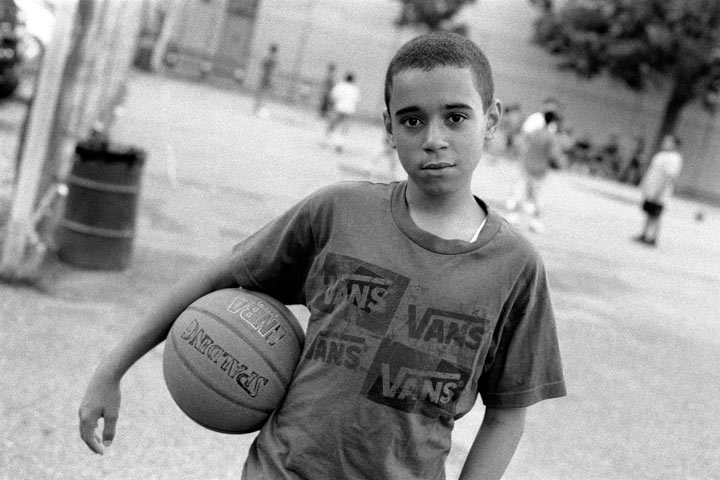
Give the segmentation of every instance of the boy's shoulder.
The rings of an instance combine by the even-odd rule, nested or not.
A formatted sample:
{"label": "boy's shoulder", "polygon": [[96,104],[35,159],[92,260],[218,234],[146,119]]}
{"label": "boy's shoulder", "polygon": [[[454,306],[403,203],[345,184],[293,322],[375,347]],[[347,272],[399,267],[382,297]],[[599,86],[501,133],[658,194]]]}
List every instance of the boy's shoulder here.
{"label": "boy's shoulder", "polygon": [[516,227],[506,220],[497,212],[491,210],[491,215],[494,215],[498,220],[498,229],[494,239],[494,243],[498,256],[503,256],[510,260],[517,262],[533,270],[539,268],[544,269],[544,262],[540,253],[536,245],[524,234]]}
{"label": "boy's shoulder", "polygon": [[390,219],[392,193],[398,184],[373,183],[364,181],[344,181],[324,186],[316,190],[303,199],[296,207],[303,217],[320,232],[329,233],[334,226],[347,225],[365,225],[369,231],[378,227],[379,218]]}
{"label": "boy's shoulder", "polygon": [[389,199],[392,193],[397,186],[399,182],[387,183],[377,183],[366,181],[342,181],[319,188],[309,195],[308,199],[314,202],[327,203],[341,202],[343,203],[364,200]]}

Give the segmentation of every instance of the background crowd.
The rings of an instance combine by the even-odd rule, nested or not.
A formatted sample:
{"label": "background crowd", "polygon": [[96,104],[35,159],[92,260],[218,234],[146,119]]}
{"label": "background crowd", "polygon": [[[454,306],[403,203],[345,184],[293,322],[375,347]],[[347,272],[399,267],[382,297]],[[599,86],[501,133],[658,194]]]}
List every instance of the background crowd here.
{"label": "background crowd", "polygon": [[[565,165],[575,171],[634,185],[639,185],[644,173],[651,161],[645,137],[641,135],[627,135],[614,132],[602,132],[602,138],[586,132],[578,134],[574,125],[569,125],[561,116],[556,136],[556,140]],[[510,103],[505,106],[499,134],[501,137],[496,144],[510,157],[520,156],[519,140],[523,123],[530,115],[524,112],[520,103]],[[545,103],[557,103],[554,99],[548,98]],[[553,162],[550,167],[559,168],[559,163]]]}

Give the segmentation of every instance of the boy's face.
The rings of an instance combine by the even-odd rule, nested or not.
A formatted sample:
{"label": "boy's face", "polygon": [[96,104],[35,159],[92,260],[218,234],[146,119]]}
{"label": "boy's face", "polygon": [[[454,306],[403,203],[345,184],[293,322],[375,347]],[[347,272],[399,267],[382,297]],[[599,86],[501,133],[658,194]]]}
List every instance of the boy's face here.
{"label": "boy's face", "polygon": [[384,112],[385,127],[398,153],[399,160],[406,171],[411,185],[430,195],[448,195],[470,189],[472,175],[481,157],[486,138],[490,138],[500,116],[500,103],[494,100],[488,110],[484,111],[482,98],[475,86],[470,68],[443,66],[427,71],[419,69],[404,70],[394,76],[389,111]]}

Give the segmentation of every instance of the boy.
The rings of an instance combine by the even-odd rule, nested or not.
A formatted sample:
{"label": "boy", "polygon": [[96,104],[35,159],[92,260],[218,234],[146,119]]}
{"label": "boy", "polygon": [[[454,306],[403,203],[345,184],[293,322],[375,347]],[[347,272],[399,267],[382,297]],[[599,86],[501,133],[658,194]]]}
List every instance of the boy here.
{"label": "boy", "polygon": [[642,208],[646,215],[646,220],[641,234],[633,239],[649,246],[656,246],[659,232],[661,214],[668,199],[672,196],[675,182],[681,172],[683,160],[678,150],[681,142],[673,134],[664,135],[661,146],[661,150],[652,157],[650,165],[641,182],[640,187],[642,191]]}
{"label": "boy", "polygon": [[565,394],[552,310],[543,265],[529,243],[470,192],[471,176],[479,161],[484,144],[499,122],[500,103],[494,99],[489,63],[474,43],[455,34],[428,34],[406,43],[391,61],[386,78],[384,124],[409,180],[388,184],[347,182],[323,188],[235,247],[229,256],[216,260],[177,285],[140,326],[109,354],[94,374],[80,409],[81,436],[93,451],[103,453],[95,428],[99,417],[105,417],[103,444],[113,439],[119,404],[119,379],[138,358],[164,340],[173,321],[191,301],[212,290],[236,285],[269,294],[288,304],[305,304],[311,312],[303,355],[284,402],[263,427],[251,447],[243,473],[244,479],[442,479],[454,421],[471,409],[479,392],[487,409],[460,478],[500,479],[523,433],[526,407],[540,400]]}

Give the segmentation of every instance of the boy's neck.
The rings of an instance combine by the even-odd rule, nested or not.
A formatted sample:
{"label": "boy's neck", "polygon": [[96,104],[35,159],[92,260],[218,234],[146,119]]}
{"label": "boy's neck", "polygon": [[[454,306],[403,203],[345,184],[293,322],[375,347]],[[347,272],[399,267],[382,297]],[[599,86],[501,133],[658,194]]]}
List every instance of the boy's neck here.
{"label": "boy's neck", "polygon": [[486,214],[468,188],[446,195],[430,195],[417,188],[410,183],[406,191],[406,199],[410,216],[414,223],[420,228],[444,239],[452,240],[456,239],[470,241],[485,218]]}

